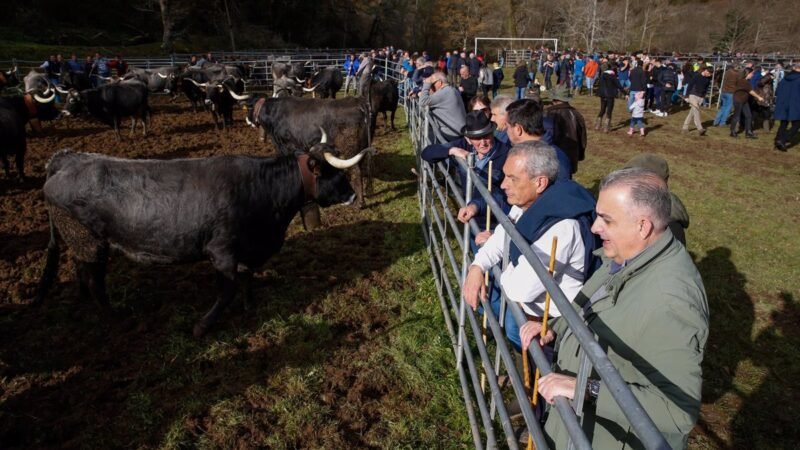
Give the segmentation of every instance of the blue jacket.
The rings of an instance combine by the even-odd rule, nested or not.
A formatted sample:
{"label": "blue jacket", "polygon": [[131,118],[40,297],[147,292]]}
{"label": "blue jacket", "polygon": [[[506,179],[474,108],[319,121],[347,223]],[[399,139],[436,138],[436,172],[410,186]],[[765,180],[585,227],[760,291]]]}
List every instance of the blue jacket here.
{"label": "blue jacket", "polygon": [[[492,164],[492,196],[506,214],[511,210],[503,191],[500,186],[504,178],[503,168],[510,149],[510,145],[495,139],[488,157]],[[420,153],[423,160],[434,163],[455,158],[449,156],[449,149],[455,147],[462,148],[474,152],[474,149],[464,137],[444,144],[435,144],[427,147]],[[470,204],[474,204],[478,209],[478,216],[483,217],[486,213],[486,203],[475,188]],[[478,168],[476,163],[475,171],[485,185],[488,185],[488,163],[482,168]],[[453,161],[460,178],[462,189],[466,186],[466,173],[457,162]]]}
{"label": "blue jacket", "polygon": [[346,76],[355,76],[359,68],[360,64],[360,60],[356,57],[355,61],[351,60],[349,56],[348,56],[345,61],[343,65],[344,71],[345,69]]}
{"label": "blue jacket", "polygon": [[778,85],[776,93],[776,99],[774,115],[774,119],[778,120],[791,121],[800,120],[800,72],[791,71],[787,73],[783,79]]}
{"label": "blue jacket", "polygon": [[[576,182],[570,180],[558,181],[546,189],[531,207],[527,209],[516,223],[516,227],[529,243],[535,242],[551,227],[562,220],[569,219],[574,219],[579,222],[581,234],[585,249],[584,258],[584,280],[588,280],[600,263],[600,259],[594,256],[593,252],[601,246],[601,240],[591,232],[591,227],[596,217],[595,210],[596,203],[591,193]],[[509,249],[509,257],[512,264],[517,265],[521,252],[517,246],[512,242]]]}

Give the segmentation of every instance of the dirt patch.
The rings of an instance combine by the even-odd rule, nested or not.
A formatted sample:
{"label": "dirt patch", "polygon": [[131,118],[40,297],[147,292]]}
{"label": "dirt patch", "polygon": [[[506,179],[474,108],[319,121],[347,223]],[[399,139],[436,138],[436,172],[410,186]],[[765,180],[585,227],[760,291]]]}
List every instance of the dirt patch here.
{"label": "dirt patch", "polygon": [[[29,139],[24,186],[0,177],[0,328],[0,441],[4,448],[92,448],[195,446],[201,441],[224,448],[283,447],[321,448],[374,447],[365,437],[382,417],[382,398],[394,382],[383,372],[363,371],[359,363],[375,354],[375,344],[400,306],[389,304],[371,305],[372,291],[397,283],[382,273],[403,253],[419,249],[381,249],[385,234],[418,232],[418,225],[385,222],[354,207],[337,207],[322,211],[326,228],[306,234],[296,218],[283,250],[256,276],[255,297],[261,301],[243,314],[241,304],[226,312],[212,336],[202,342],[191,339],[191,326],[215,301],[214,271],[208,263],[166,267],[138,265],[113,252],[108,281],[113,310],[101,311],[93,303],[79,303],[69,251],[63,252],[58,281],[42,309],[30,307],[44,263],[49,234],[48,221],[41,190],[45,180],[45,164],[54,152],[64,148],[130,158],[186,158],[228,154],[271,155],[271,145],[258,142],[258,131],[245,125],[243,111],[234,111],[235,126],[227,131],[215,130],[209,113],[193,113],[187,105],[156,96],[150,133],[116,140],[112,129],[92,121],[68,119],[45,125],[43,133]],[[322,410],[295,429],[275,407],[287,401],[280,382],[288,367],[306,372],[321,364],[323,377],[314,381],[319,391],[302,393],[303,403]],[[304,323],[305,317],[318,317],[319,323]]]}

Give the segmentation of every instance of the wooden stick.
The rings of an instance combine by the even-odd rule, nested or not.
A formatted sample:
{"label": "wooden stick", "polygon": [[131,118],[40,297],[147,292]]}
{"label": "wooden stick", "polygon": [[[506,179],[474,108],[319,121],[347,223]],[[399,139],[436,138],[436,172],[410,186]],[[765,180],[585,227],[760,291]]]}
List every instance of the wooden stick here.
{"label": "wooden stick", "polygon": [[[484,308],[482,324],[482,338],[485,346],[487,342],[487,335],[488,317]],[[492,161],[490,159],[488,169],[488,178],[487,187],[490,195],[492,191]],[[488,207],[488,203],[487,201],[486,222],[485,230],[490,230],[491,211]],[[489,271],[487,270],[485,274],[485,280],[484,280],[486,288],[487,296],[489,295]],[[481,377],[481,386],[482,392],[485,392],[486,377],[485,370]]]}
{"label": "wooden stick", "polygon": [[[546,293],[544,311],[542,319],[542,327],[540,335],[540,340],[544,339],[547,331],[547,326],[550,302],[551,298],[549,292]],[[555,264],[555,259],[557,248],[557,244],[558,238],[555,236],[553,237],[548,271],[551,276],[554,274]],[[539,367],[537,367],[535,372],[534,381],[534,385],[531,400],[532,406],[536,407],[538,400],[538,383],[540,375]],[[532,435],[529,430],[529,436],[527,450],[533,450],[534,447],[532,439]]]}

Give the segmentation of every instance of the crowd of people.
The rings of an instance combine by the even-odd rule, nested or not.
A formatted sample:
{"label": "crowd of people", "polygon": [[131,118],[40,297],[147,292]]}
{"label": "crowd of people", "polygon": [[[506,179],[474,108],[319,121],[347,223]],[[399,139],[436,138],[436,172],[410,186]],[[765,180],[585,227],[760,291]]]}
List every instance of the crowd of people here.
{"label": "crowd of people", "polygon": [[[553,91],[556,87],[570,98],[577,95],[593,95],[599,97],[600,109],[593,126],[597,130],[610,132],[616,100],[624,99],[630,119],[629,135],[645,135],[646,116],[666,117],[690,106],[682,128],[683,133],[690,133],[693,127],[699,136],[706,136],[707,130],[703,123],[703,106],[710,106],[713,80],[717,83],[721,106],[713,122],[714,126],[730,128],[730,136],[736,138],[742,131],[747,138],[756,138],[753,124],[762,125],[764,132],[771,132],[775,121],[781,121],[775,137],[775,149],[785,151],[800,129],[800,113],[796,106],[800,90],[795,67],[785,68],[781,62],[769,67],[748,61],[728,65],[724,73],[704,58],[654,57],[643,52],[632,54],[585,52],[570,48],[560,54],[542,46],[539,50],[530,49],[526,58],[520,58],[513,69],[514,99],[540,99],[540,91]],[[374,57],[391,61],[398,69],[403,94],[413,98],[419,96],[425,80],[437,71],[445,75],[444,82],[458,90],[465,108],[476,95],[494,99],[504,78],[504,55],[494,63],[484,56],[463,50],[449,51],[436,60],[427,53],[413,54],[388,47],[377,52]]]}
{"label": "crowd of people", "polygon": [[64,60],[62,54],[53,54],[38,67],[44,71],[49,81],[55,85],[60,85],[62,74],[66,73],[73,74],[84,74],[89,77],[94,87],[101,86],[109,78],[113,76],[122,77],[128,72],[128,63],[118,55],[111,59],[104,56],[98,51],[93,55],[87,55],[84,60],[80,60],[77,54],[72,53],[69,60]]}
{"label": "crowd of people", "polygon": [[[494,65],[472,54],[451,54],[445,55],[443,67],[422,56],[408,58],[418,70],[405,70],[409,96],[416,98],[429,117],[431,145],[421,149],[421,158],[431,163],[445,162],[456,172],[464,190],[467,174],[455,160],[473,156],[475,173],[483,184],[495,186],[491,194],[544,266],[555,258],[555,281],[593,333],[671,447],[684,449],[699,414],[702,382],[701,365],[709,329],[708,304],[701,277],[687,251],[685,230],[690,218],[681,200],[668,189],[669,169],[666,159],[656,154],[640,154],[601,181],[598,199],[572,178],[585,154],[587,131],[584,116],[569,103],[576,94],[598,95],[602,106],[594,128],[609,131],[615,100],[622,97],[631,112],[631,136],[637,127],[644,136],[644,113],[650,109],[669,115],[675,91],[691,105],[684,128],[699,121],[697,113],[706,96],[711,68],[702,61],[682,75],[644,69],[665,67],[664,62],[610,55],[587,59],[547,54],[541,67],[522,62],[514,70],[515,96],[476,91],[484,68],[494,70]],[[476,312],[487,306],[500,318],[501,296],[520,305],[527,319],[520,327],[509,312],[502,320],[506,339],[518,353],[536,342],[553,364],[553,372],[540,380],[537,393],[550,405],[557,396],[574,399],[580,362],[577,342],[555,305],[549,305],[549,330],[541,339],[547,290],[514,241],[506,248],[506,230],[492,219],[488,228],[470,241],[474,257],[462,285],[463,298]],[[644,446],[596,373],[589,378],[582,425],[594,448],[637,447]],[[536,409],[550,445],[565,449],[569,437],[558,414]],[[475,189],[468,204],[458,210],[457,219],[464,223],[487,216],[487,203]],[[498,279],[485,275],[506,258],[509,262]],[[542,67],[545,75],[543,90],[532,73]],[[548,90],[551,103],[544,107],[538,92]],[[522,443],[528,441],[523,426],[518,431]],[[518,405],[511,404],[510,414],[520,413]],[[619,80],[620,64],[628,76]],[[653,88],[654,77],[660,78],[658,91]],[[519,372],[523,373],[522,358],[517,358]],[[576,65],[583,74],[575,78]]]}

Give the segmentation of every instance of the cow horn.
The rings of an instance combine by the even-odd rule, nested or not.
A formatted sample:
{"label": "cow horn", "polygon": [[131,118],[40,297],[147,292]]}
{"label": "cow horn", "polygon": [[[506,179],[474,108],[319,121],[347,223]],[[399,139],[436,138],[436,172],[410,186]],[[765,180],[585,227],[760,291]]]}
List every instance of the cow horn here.
{"label": "cow horn", "polygon": [[327,144],[327,135],[325,131],[322,127],[319,127],[319,128],[321,132],[321,137],[320,144]]}
{"label": "cow horn", "polygon": [[247,100],[251,97],[248,95],[239,95],[237,94],[232,90],[228,88],[228,91],[229,93],[234,99],[240,101]]}
{"label": "cow horn", "polygon": [[[53,93],[47,98],[42,97],[37,94],[33,94],[33,96],[37,102],[42,103],[48,103],[52,102],[55,98],[56,95],[57,94]],[[48,91],[50,90],[49,88]]]}
{"label": "cow horn", "polygon": [[43,93],[44,96],[48,96],[52,94],[51,93],[52,91],[50,86],[48,82],[48,86],[47,88]]}
{"label": "cow horn", "polygon": [[60,86],[55,86],[56,91],[62,94],[69,94],[69,90],[62,89]]}
{"label": "cow horn", "polygon": [[297,82],[302,84],[303,83],[307,80],[303,79],[302,80],[298,77],[296,76],[294,77]]}
{"label": "cow horn", "polygon": [[157,72],[157,74],[159,77],[164,79],[168,78],[168,76],[163,74],[159,72]]}
{"label": "cow horn", "polygon": [[327,162],[332,166],[339,169],[348,169],[358,164],[363,157],[365,153],[369,151],[369,149],[364,149],[356,155],[349,159],[343,160],[335,156],[329,152],[324,152],[324,156]]}
{"label": "cow horn", "polygon": [[320,84],[319,82],[318,84],[314,86],[311,88],[303,88],[303,91],[306,92],[314,92],[316,89]]}
{"label": "cow horn", "polygon": [[207,83],[199,83],[194,80],[190,78],[189,77],[189,81],[190,81],[198,87],[204,89],[207,87]]}
{"label": "cow horn", "polygon": [[308,60],[304,65],[305,66],[311,65],[312,64],[312,60]]}

